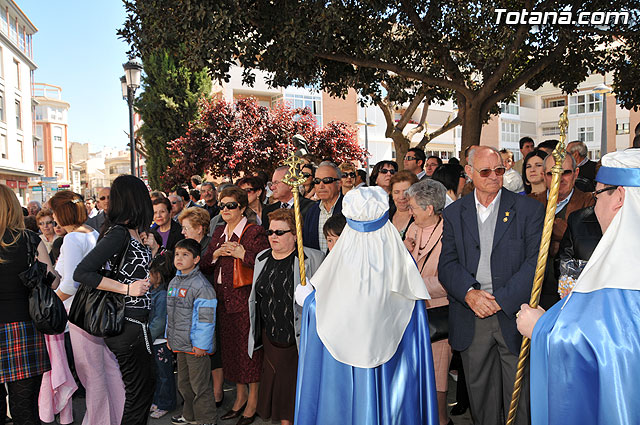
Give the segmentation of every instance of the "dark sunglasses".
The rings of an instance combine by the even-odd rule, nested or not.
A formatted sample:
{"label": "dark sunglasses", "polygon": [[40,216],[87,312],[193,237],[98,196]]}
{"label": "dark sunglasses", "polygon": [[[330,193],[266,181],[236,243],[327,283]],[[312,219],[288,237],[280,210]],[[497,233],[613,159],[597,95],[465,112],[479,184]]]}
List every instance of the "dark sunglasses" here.
{"label": "dark sunglasses", "polygon": [[301,173],[303,177],[308,178],[312,176],[312,174],[311,173],[303,172]]}
{"label": "dark sunglasses", "polygon": [[342,178],[354,178],[356,177],[356,173],[354,172],[347,172],[349,173],[344,173],[342,176]]}
{"label": "dark sunglasses", "polygon": [[[562,176],[568,176],[572,174],[573,174],[574,171],[572,170],[563,170]],[[552,177],[553,173],[550,171],[548,172],[546,172],[546,174],[548,177]]]}
{"label": "dark sunglasses", "polygon": [[235,201],[231,201],[233,202],[224,203],[220,203],[219,206],[220,210],[224,210],[226,208],[229,210],[234,210],[238,208],[239,207],[239,203]]}
{"label": "dark sunglasses", "polygon": [[171,205],[172,204],[174,205],[178,203],[178,201],[171,201]]}
{"label": "dark sunglasses", "polygon": [[380,168],[379,173],[384,174],[391,173],[389,174],[394,175],[396,172],[396,170],[392,169],[381,169]]}
{"label": "dark sunglasses", "polygon": [[280,236],[282,236],[287,233],[292,232],[292,230],[272,230],[270,229],[266,231],[266,235],[269,236],[275,235]]}
{"label": "dark sunglasses", "polygon": [[617,186],[609,186],[593,192],[592,191],[592,195],[595,201],[597,201],[597,196],[602,193],[615,190],[619,187]]}
{"label": "dark sunglasses", "polygon": [[474,168],[479,174],[481,177],[485,178],[490,176],[493,171],[497,176],[502,176],[506,172],[506,168],[500,166],[493,169],[489,169],[489,168],[479,170]]}
{"label": "dark sunglasses", "polygon": [[103,196],[99,198],[99,200],[103,201],[110,198],[109,196]]}
{"label": "dark sunglasses", "polygon": [[256,192],[262,189],[258,188],[248,188],[244,190],[247,192],[250,193]]}
{"label": "dark sunglasses", "polygon": [[314,178],[313,181],[314,184],[320,184],[321,182],[325,184],[330,184],[340,180],[338,178],[330,177],[326,177],[321,179],[319,178]]}

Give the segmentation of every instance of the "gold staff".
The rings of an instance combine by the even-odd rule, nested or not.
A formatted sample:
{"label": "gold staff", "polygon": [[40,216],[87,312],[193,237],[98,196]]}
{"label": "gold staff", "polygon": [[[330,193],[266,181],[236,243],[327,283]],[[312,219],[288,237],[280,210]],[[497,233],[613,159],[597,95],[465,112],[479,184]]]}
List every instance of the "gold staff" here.
{"label": "gold staff", "polygon": [[290,186],[294,197],[294,206],[296,230],[296,236],[298,252],[301,285],[306,285],[306,273],[304,259],[302,232],[302,219],[300,210],[299,191],[299,186],[303,184],[306,179],[299,170],[299,165],[303,163],[299,156],[297,156],[295,151],[293,150],[285,162],[283,164],[289,166],[289,173],[283,178],[282,182]]}
{"label": "gold staff", "polygon": [[[543,230],[533,285],[529,305],[532,308],[537,308],[539,301],[546,266],[558,197],[560,178],[563,172],[562,164],[566,155],[565,148],[566,133],[568,125],[567,107],[565,107],[559,121],[560,133],[560,138],[559,142],[552,153],[555,161],[555,165],[552,169],[552,180],[548,198]],[[510,425],[514,424],[521,391],[522,381],[524,377],[524,372],[530,349],[530,338],[523,337],[519,358],[513,392],[506,424]]]}

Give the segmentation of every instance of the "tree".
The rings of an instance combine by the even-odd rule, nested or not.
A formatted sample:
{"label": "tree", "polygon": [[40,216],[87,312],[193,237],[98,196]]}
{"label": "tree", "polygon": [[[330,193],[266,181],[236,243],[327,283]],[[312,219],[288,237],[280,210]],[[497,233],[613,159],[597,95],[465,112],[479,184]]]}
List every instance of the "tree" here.
{"label": "tree", "polygon": [[[390,92],[394,103],[411,103],[423,93],[434,93],[429,99],[453,98],[457,104],[462,130],[462,149],[479,142],[482,125],[497,108],[498,102],[509,100],[522,85],[535,89],[548,81],[572,93],[590,72],[614,72],[614,88],[624,107],[630,108],[640,104],[640,87],[626,75],[638,75],[637,57],[640,52],[640,0],[492,0],[458,1],[424,0],[284,1],[212,0],[199,2],[175,0],[160,2],[148,0],[124,0],[129,16],[120,33],[132,46],[131,53],[142,52],[160,46],[170,46],[181,40],[191,40],[185,62],[192,66],[208,66],[215,78],[227,79],[230,64],[239,64],[245,69],[244,80],[249,84],[256,78],[250,69],[261,69],[272,73],[271,83],[275,86],[314,85],[340,97],[351,87],[379,102]],[[581,12],[590,11],[626,11],[628,20],[611,15],[608,25],[577,23]]]}
{"label": "tree", "polygon": [[208,173],[215,175],[229,175],[236,177],[242,174],[250,174],[260,170],[270,173],[286,159],[290,150],[289,143],[295,134],[302,134],[307,140],[310,150],[322,158],[330,158],[337,162],[356,160],[363,160],[365,152],[358,146],[356,131],[346,124],[339,122],[330,122],[323,129],[317,126],[315,118],[309,109],[293,109],[284,104],[271,109],[261,106],[253,98],[244,98],[232,103],[221,100],[204,99],[200,103],[199,117],[191,123],[185,135],[169,143],[168,148],[174,164],[166,171],[163,179],[164,187],[168,189],[189,180],[190,175]]}
{"label": "tree", "polygon": [[154,189],[159,189],[162,185],[161,176],[172,163],[166,147],[169,142],[185,133],[189,122],[196,117],[199,98],[208,95],[211,90],[211,80],[205,68],[195,72],[184,66],[176,65],[176,59],[165,49],[155,51],[145,56],[144,61],[144,74],[142,82],[143,91],[135,105],[137,110],[140,114],[143,122],[138,135],[141,136],[142,150],[145,154],[150,186]]}

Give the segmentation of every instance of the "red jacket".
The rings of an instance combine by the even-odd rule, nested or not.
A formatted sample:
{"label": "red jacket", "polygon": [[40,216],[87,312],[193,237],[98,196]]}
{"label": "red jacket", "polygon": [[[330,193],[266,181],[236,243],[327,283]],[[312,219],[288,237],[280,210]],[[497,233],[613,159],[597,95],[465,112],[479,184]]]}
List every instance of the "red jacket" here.
{"label": "red jacket", "polygon": [[[233,288],[233,269],[234,257],[227,256],[218,258],[215,264],[211,264],[214,251],[225,242],[224,230],[226,226],[218,226],[213,234],[207,250],[200,263],[200,269],[206,274],[212,273],[218,302],[218,308],[228,313],[237,313],[248,309],[248,301],[251,290],[251,285],[238,288]],[[264,228],[258,225],[248,225],[239,242],[246,250],[243,263],[253,269],[256,255],[263,250],[269,248],[269,243]],[[233,234],[230,241],[238,241],[237,235]],[[222,273],[221,284],[217,284],[220,271]]]}

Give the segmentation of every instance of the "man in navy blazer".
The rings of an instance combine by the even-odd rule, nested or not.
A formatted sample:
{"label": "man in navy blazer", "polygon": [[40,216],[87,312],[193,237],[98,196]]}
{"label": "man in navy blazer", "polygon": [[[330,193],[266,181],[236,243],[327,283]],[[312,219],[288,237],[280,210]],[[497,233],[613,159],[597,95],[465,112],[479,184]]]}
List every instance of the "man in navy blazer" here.
{"label": "man in navy blazer", "polygon": [[[520,310],[520,305],[529,301],[537,259],[545,210],[530,199],[502,188],[504,169],[499,151],[489,147],[479,147],[470,154],[465,171],[472,177],[475,191],[454,203],[443,211],[444,225],[441,254],[438,267],[439,279],[447,291],[450,302],[449,313],[449,342],[454,350],[460,350],[469,391],[470,404],[475,425],[493,425],[503,422],[502,417],[507,418],[521,341],[521,337],[516,328],[515,315]],[[515,423],[529,424],[528,380],[524,384]]]}
{"label": "man in navy blazer", "polygon": [[304,246],[320,250],[325,254],[327,251],[327,243],[323,233],[323,227],[328,218],[334,215],[341,214],[342,205],[341,182],[342,172],[333,162],[326,161],[321,163],[316,171],[314,181],[316,194],[320,200],[310,207],[304,217],[303,230],[303,242]]}

